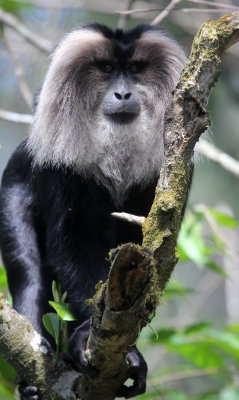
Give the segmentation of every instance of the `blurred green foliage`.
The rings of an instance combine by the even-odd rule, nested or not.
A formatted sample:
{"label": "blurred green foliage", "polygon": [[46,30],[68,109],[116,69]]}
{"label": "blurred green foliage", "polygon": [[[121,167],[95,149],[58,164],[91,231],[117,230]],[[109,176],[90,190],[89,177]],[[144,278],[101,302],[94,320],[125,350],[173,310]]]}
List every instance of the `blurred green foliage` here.
{"label": "blurred green foliage", "polygon": [[9,0],[0,0],[0,8],[1,8],[5,11],[18,15],[21,10],[33,8],[33,4],[32,3],[27,1]]}

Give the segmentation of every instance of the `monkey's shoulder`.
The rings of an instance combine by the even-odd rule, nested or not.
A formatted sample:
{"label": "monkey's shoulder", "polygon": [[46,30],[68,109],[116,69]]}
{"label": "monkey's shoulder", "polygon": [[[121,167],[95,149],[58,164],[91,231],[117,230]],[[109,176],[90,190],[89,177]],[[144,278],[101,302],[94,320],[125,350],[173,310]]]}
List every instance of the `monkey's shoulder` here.
{"label": "monkey's shoulder", "polygon": [[2,186],[10,185],[15,182],[20,181],[27,180],[31,171],[31,166],[32,162],[31,158],[27,149],[27,140],[23,140],[13,153],[8,162],[3,174],[2,181]]}

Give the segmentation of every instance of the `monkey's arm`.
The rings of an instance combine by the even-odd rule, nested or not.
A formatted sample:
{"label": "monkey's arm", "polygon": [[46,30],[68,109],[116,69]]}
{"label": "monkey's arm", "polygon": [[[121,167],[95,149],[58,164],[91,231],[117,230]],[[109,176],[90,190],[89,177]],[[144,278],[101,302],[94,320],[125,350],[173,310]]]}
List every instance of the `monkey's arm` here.
{"label": "monkey's arm", "polygon": [[42,328],[41,317],[47,301],[46,287],[43,283],[41,272],[41,262],[39,250],[38,236],[36,231],[33,202],[33,194],[31,190],[30,179],[30,161],[26,155],[23,143],[15,152],[11,158],[5,170],[2,181],[2,185],[0,195],[0,245],[4,264],[7,270],[9,287],[13,300],[13,307],[21,314],[26,315],[37,331]]}

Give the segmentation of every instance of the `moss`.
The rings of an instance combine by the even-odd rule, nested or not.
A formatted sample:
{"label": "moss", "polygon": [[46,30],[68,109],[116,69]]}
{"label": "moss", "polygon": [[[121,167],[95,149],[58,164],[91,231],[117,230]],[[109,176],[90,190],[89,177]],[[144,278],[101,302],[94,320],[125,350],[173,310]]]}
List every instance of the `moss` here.
{"label": "moss", "polygon": [[96,296],[98,296],[102,290],[105,284],[104,284],[102,280],[100,280],[95,286],[96,293],[95,294],[93,297],[86,300],[85,299],[85,304],[88,306],[93,306],[95,302]]}
{"label": "moss", "polygon": [[0,292],[0,309],[3,309],[4,305],[5,302],[3,293]]}
{"label": "moss", "polygon": [[157,276],[153,284],[153,299],[148,299],[158,305],[159,298],[167,283],[178,260],[177,247],[177,238],[181,222],[182,211],[186,200],[190,177],[190,164],[178,157],[174,157],[162,172],[161,184],[163,187],[163,174],[167,175],[166,188],[157,187],[156,196],[150,212],[143,225],[143,245],[148,247],[153,253]]}
{"label": "moss", "polygon": [[153,251],[161,246],[163,242],[165,237],[168,237],[172,235],[172,231],[171,228],[174,227],[175,217],[175,212],[179,206],[175,194],[177,189],[173,190],[164,191],[160,196],[156,198],[154,202],[150,213],[148,217],[145,221],[142,228],[144,238],[143,245],[147,246]]}
{"label": "moss", "polygon": [[150,322],[154,316],[156,308],[159,304],[160,294],[161,296],[159,285],[157,272],[155,262],[153,262],[152,267],[152,271],[150,279],[149,290],[146,296],[145,303],[145,310],[147,314],[147,318],[145,322]]}

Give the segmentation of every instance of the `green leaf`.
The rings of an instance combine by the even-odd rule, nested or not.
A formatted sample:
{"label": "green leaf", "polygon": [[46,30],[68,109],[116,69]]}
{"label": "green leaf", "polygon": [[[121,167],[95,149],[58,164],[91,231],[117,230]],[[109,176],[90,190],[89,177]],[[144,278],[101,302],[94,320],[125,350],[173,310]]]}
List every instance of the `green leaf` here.
{"label": "green leaf", "polygon": [[150,399],[157,400],[161,398],[163,394],[163,393],[160,389],[159,391],[155,391],[150,393],[146,393],[137,397],[138,400],[146,400]]}
{"label": "green leaf", "polygon": [[224,254],[225,254],[227,249],[226,245],[218,235],[214,234],[212,234],[210,238],[213,243],[215,246],[217,250],[218,251]]}
{"label": "green leaf", "polygon": [[173,389],[166,391],[166,395],[168,400],[189,400],[189,398],[185,393],[181,392],[178,390],[171,390]]}
{"label": "green leaf", "polygon": [[48,332],[50,334],[53,336],[57,344],[58,340],[58,318],[57,314],[53,313],[48,313],[43,315],[43,322],[44,326]]}
{"label": "green leaf", "polygon": [[1,355],[0,356],[0,399],[9,400],[13,400],[15,399],[14,392],[15,386],[13,382],[16,377],[16,373],[10,364],[9,364],[3,359]]}
{"label": "green leaf", "polygon": [[76,319],[70,310],[70,306],[68,303],[64,303],[52,301],[49,301],[49,303],[55,310],[60,318],[65,321],[75,321]]}
{"label": "green leaf", "polygon": [[204,265],[208,260],[208,255],[213,251],[205,245],[202,234],[202,228],[201,224],[198,220],[195,215],[189,214],[182,225],[179,236],[178,243],[180,251],[184,258],[186,257],[191,260],[195,262],[199,266]]}
{"label": "green leaf", "polygon": [[2,382],[0,382],[0,399],[7,400],[13,400],[15,399],[15,395],[14,395],[13,391],[9,390],[9,388]]}
{"label": "green leaf", "polygon": [[175,279],[171,279],[167,285],[166,289],[164,291],[164,298],[169,298],[173,295],[178,295],[184,297],[189,294],[192,293],[193,293],[193,289],[187,288],[184,287],[181,282]]}
{"label": "green leaf", "polygon": [[162,343],[167,342],[167,341],[171,336],[175,334],[175,329],[171,328],[163,328],[159,330],[157,330],[157,339],[155,339],[155,335],[154,334],[154,339],[153,341],[158,343]]}
{"label": "green leaf", "polygon": [[239,225],[239,221],[238,221],[234,218],[224,213],[218,211],[212,208],[208,207],[207,208],[210,213],[216,220],[218,224],[231,228],[235,228]]}
{"label": "green leaf", "polygon": [[211,343],[204,341],[197,341],[183,344],[175,343],[169,347],[175,352],[176,352],[190,361],[195,365],[201,368],[216,367],[222,367],[224,364],[224,360],[223,356],[219,355],[215,348],[213,347]]}
{"label": "green leaf", "polygon": [[52,291],[53,297],[55,302],[60,302],[61,296],[61,288],[59,283],[57,283],[54,279],[52,282]]}
{"label": "green leaf", "polygon": [[176,333],[170,337],[167,343],[168,349],[171,351],[176,352],[199,367],[203,368],[212,367],[220,367],[224,365],[224,359],[215,346],[213,341],[211,337],[207,337],[206,334],[207,333],[206,326],[199,325],[197,328],[195,325],[194,329],[197,330],[198,328],[198,332],[192,333],[193,328],[191,326],[191,332],[183,333],[185,332],[180,332]]}
{"label": "green leaf", "polygon": [[5,11],[16,14],[23,9],[31,9],[35,6],[33,4],[27,1],[8,0],[0,0],[0,8],[1,8]]}
{"label": "green leaf", "polygon": [[218,398],[218,394],[212,393],[204,393],[204,394],[196,398],[195,400],[197,399],[198,400],[219,400]]}
{"label": "green leaf", "polygon": [[6,270],[2,267],[0,267],[0,291],[2,291],[7,288],[7,277]]}
{"label": "green leaf", "polygon": [[186,334],[197,333],[195,332],[200,332],[211,326],[212,325],[208,322],[201,322],[199,323],[193,324],[187,327],[184,331]]}
{"label": "green leaf", "polygon": [[206,263],[206,266],[212,270],[225,278],[229,277],[228,276],[228,275],[225,271],[224,269],[217,265],[214,261],[211,260]]}
{"label": "green leaf", "polygon": [[219,348],[224,351],[227,355],[229,355],[238,362],[239,360],[239,335],[226,331],[218,330],[214,329],[210,329],[208,335],[208,336],[213,344],[215,346]]}
{"label": "green leaf", "polygon": [[178,244],[177,246],[177,250],[179,254],[179,260],[180,262],[189,260],[189,258],[187,254],[185,253],[183,248]]}
{"label": "green leaf", "polygon": [[12,366],[4,360],[2,356],[0,354],[0,382],[4,377],[4,379],[9,381],[11,382],[15,379],[16,375],[16,373]]}
{"label": "green leaf", "polygon": [[234,324],[227,326],[227,331],[235,334],[239,335],[239,324]]}

